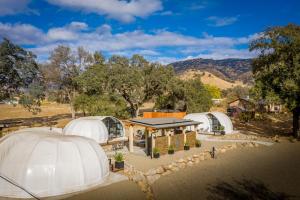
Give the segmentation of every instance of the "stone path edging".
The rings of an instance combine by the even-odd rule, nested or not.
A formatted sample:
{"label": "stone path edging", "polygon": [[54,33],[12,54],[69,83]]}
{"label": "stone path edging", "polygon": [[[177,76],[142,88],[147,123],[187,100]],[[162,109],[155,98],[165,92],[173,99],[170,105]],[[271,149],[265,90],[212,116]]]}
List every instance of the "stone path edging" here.
{"label": "stone path edging", "polygon": [[[128,176],[129,180],[135,182],[146,195],[147,200],[153,200],[154,196],[153,191],[151,185],[162,176],[165,176],[184,168],[192,166],[200,162],[205,160],[212,159],[211,156],[210,151],[206,150],[204,152],[197,154],[192,155],[194,156],[189,156],[185,158],[181,158],[169,164],[163,165],[153,169],[151,169],[144,173],[144,172],[135,169],[132,165],[126,164],[125,166],[124,173]],[[232,150],[237,148],[250,147],[258,147],[259,143],[252,141],[248,142],[240,142],[233,144],[227,145],[216,149],[216,155],[225,153],[229,150]]]}

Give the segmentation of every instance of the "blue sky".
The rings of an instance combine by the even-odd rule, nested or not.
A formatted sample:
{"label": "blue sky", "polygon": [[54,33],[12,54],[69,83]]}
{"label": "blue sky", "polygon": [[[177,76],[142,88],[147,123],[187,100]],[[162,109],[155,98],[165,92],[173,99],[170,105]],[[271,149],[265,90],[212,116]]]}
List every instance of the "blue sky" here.
{"label": "blue sky", "polygon": [[230,58],[249,58],[256,55],[248,51],[248,43],[268,27],[293,23],[300,24],[300,0],[251,0],[246,1],[238,0],[121,0],[0,0],[0,36],[9,38],[14,42],[34,52],[40,61],[45,61],[48,57],[50,51],[60,44],[68,45],[75,50],[80,45],[90,51],[101,51],[108,57],[114,54],[129,56],[138,53],[153,61],[167,63],[183,59],[200,57],[217,59]]}

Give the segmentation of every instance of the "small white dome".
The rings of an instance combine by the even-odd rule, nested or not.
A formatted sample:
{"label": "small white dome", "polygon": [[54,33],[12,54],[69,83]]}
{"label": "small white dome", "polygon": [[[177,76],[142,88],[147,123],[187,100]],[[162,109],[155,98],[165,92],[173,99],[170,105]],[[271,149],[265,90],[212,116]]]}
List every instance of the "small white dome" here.
{"label": "small white dome", "polygon": [[[197,126],[197,131],[208,133],[212,132],[214,127],[213,126],[213,119],[211,118],[215,118],[218,122],[218,123],[224,127],[224,130],[226,134],[230,134],[233,133],[233,127],[232,123],[230,119],[226,114],[219,112],[205,112],[201,113],[192,113],[185,116],[184,119],[188,119],[193,120],[202,123]],[[194,131],[194,127],[188,127],[188,130],[190,130]]]}
{"label": "small white dome", "polygon": [[[94,141],[86,138],[74,136],[66,136],[43,131],[39,134],[31,130],[24,130],[17,133],[12,133],[0,139],[0,175],[4,177],[38,197],[43,197],[60,195],[83,190],[100,184],[104,182],[109,173],[108,159],[101,147]],[[0,197],[25,198],[31,197],[28,193],[12,184],[0,177]]]}
{"label": "small white dome", "polygon": [[92,117],[82,117],[84,118],[80,118],[73,120],[67,124],[63,130],[63,134],[66,135],[74,135],[86,137],[94,140],[98,143],[106,143],[108,140],[108,132],[107,128],[103,122],[100,118]]}

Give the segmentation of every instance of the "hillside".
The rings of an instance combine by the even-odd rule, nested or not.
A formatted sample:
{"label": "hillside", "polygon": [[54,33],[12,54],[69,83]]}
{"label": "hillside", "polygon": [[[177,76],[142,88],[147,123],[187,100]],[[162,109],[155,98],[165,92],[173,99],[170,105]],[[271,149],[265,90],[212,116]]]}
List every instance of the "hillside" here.
{"label": "hillside", "polygon": [[220,78],[230,82],[238,81],[242,81],[246,84],[251,84],[252,82],[251,63],[252,59],[228,59],[218,60],[208,59],[196,58],[198,59],[193,59],[175,62],[170,64],[171,65],[172,65],[177,73],[182,73],[187,70],[193,69],[210,72],[211,73]]}
{"label": "hillside", "polygon": [[234,87],[239,85],[240,86],[244,86],[244,85],[241,81],[231,82],[225,80],[220,78],[209,72],[205,71],[197,70],[192,70],[190,69],[183,72],[178,75],[180,79],[184,80],[188,80],[193,78],[197,76],[201,77],[201,81],[205,84],[213,85],[221,89],[222,90]]}

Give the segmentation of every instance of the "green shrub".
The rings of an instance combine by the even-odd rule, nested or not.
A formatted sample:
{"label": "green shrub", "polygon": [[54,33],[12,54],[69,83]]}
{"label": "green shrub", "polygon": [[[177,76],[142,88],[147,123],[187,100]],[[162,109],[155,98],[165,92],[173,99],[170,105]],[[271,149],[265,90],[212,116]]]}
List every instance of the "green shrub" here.
{"label": "green shrub", "polygon": [[225,127],[221,125],[220,127],[219,125],[219,130],[222,131],[226,130],[225,129]]}
{"label": "green shrub", "polygon": [[173,151],[174,150],[174,146],[172,145],[171,144],[168,148],[169,151]]}
{"label": "green shrub", "polygon": [[184,146],[189,146],[189,143],[187,142],[185,142]]}
{"label": "green shrub", "polygon": [[154,147],[153,150],[153,154],[158,154],[160,152],[158,148],[156,147]]}
{"label": "green shrub", "polygon": [[195,142],[196,147],[197,146],[201,146],[201,141],[197,139]]}
{"label": "green shrub", "polygon": [[120,162],[124,161],[124,157],[122,153],[118,152],[116,152],[114,156],[114,158],[116,162]]}

